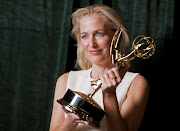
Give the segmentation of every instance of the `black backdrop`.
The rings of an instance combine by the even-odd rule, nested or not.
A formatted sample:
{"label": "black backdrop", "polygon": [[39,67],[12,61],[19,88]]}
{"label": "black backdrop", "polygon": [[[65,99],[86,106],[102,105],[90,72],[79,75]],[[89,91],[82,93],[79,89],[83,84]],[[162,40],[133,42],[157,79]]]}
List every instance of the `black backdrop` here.
{"label": "black backdrop", "polygon": [[173,0],[93,0],[30,0],[26,1],[22,0],[0,0],[0,104],[0,131],[18,130],[22,131],[31,130],[44,131],[49,130],[50,119],[51,115],[55,85],[57,78],[63,73],[74,69],[74,64],[76,57],[76,42],[70,36],[70,31],[72,27],[71,22],[71,13],[78,8],[94,4],[105,4],[110,6],[120,13],[128,29],[131,42],[132,42],[136,35],[144,34],[153,37],[157,46],[156,53],[152,58],[145,60],[135,59],[132,64],[134,72],[139,72],[146,77],[150,84],[150,96],[144,118],[141,126],[139,130],[145,131],[149,130],[161,130],[170,128],[172,130],[173,125],[169,125],[173,119],[172,117],[176,107],[173,103],[177,85],[175,83],[177,76],[172,73],[178,74],[177,72],[178,68],[176,63],[178,34],[178,20],[177,13],[177,3]]}

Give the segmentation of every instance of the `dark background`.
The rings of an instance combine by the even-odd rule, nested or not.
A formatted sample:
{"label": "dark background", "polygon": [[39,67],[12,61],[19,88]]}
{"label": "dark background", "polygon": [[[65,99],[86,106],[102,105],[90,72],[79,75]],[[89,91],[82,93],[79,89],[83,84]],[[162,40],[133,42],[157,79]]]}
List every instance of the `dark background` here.
{"label": "dark background", "polygon": [[76,57],[76,41],[70,35],[70,31],[72,27],[71,20],[71,16],[72,12],[81,7],[96,4],[105,4],[111,7],[118,12],[123,19],[128,29],[130,39],[131,43],[136,36],[141,34],[150,36],[154,39],[157,46],[155,55],[147,60],[136,59],[132,62],[133,72],[140,72],[149,81],[150,87],[150,95],[143,121],[139,130],[144,131],[176,129],[175,124],[170,124],[175,121],[177,105],[176,101],[179,94],[176,95],[178,86],[178,66],[177,62],[179,25],[178,12],[179,11],[177,2],[174,0],[111,0],[49,0],[0,0],[0,104],[0,131],[14,131],[18,130],[23,131],[48,131],[49,127],[53,102],[53,97],[57,78],[64,73],[73,70],[77,70],[74,68]]}

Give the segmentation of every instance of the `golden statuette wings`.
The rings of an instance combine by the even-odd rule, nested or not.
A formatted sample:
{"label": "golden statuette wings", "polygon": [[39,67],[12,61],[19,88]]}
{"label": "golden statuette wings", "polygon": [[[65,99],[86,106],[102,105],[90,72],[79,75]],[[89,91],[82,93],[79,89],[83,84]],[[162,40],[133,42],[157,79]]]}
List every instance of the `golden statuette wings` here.
{"label": "golden statuette wings", "polygon": [[154,41],[151,37],[143,35],[140,35],[135,38],[132,45],[132,51],[127,55],[126,56],[120,52],[118,48],[118,44],[120,37],[123,32],[122,28],[120,26],[116,31],[113,37],[111,44],[110,54],[112,57],[112,64],[115,64],[117,66],[125,66],[126,62],[128,62],[132,60],[136,57],[138,57],[142,59],[147,59],[151,57],[155,52],[156,45],[155,45]]}

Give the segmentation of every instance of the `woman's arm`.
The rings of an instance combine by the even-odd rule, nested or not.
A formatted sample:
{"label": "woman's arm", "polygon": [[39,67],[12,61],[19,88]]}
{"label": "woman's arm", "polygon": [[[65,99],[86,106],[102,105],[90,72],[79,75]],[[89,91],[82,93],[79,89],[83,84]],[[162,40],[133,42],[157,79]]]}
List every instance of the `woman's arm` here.
{"label": "woman's arm", "polygon": [[[57,102],[57,99],[59,99],[63,97],[66,92],[66,89],[67,81],[69,73],[67,73],[59,77],[56,84],[56,88],[54,98],[53,110],[51,118],[50,131],[73,131],[77,127],[78,123],[82,123],[88,125],[89,123],[83,120],[81,120],[79,116],[75,115],[75,114],[68,111],[61,105]],[[65,112],[67,115],[66,120],[65,117]]]}
{"label": "woman's arm", "polygon": [[[77,123],[73,122],[75,118],[79,119],[72,113],[66,117],[66,118],[65,120],[65,115],[64,111],[66,111],[63,106],[60,105],[57,101],[57,99],[59,99],[63,97],[66,91],[67,80],[68,78],[69,73],[65,73],[67,74],[64,74],[58,78],[56,85],[55,93],[54,97],[53,110],[51,118],[50,131],[64,131],[64,130],[68,131],[72,131],[77,127]],[[67,111],[66,113],[68,113]]]}
{"label": "woman's arm", "polygon": [[137,131],[142,121],[144,114],[144,113],[148,99],[149,95],[149,85],[147,81],[143,76],[139,75],[138,75],[132,83],[129,89],[126,100],[123,103],[121,107],[120,105],[120,112],[122,117],[125,121],[127,125],[129,130],[132,131]]}
{"label": "woman's arm", "polygon": [[57,99],[59,99],[63,97],[65,93],[66,89],[66,87],[68,76],[69,74],[67,73],[63,75],[58,78],[56,85],[54,97],[53,108],[52,114],[51,118],[50,131],[52,131],[58,128],[60,128],[62,124],[65,119],[64,113],[59,103],[57,103]]}
{"label": "woman's arm", "polygon": [[[129,130],[134,131],[138,130],[138,128],[142,120],[144,112],[148,98],[149,91],[148,84],[144,77],[143,77],[139,74],[132,83],[128,92],[126,100],[124,101],[122,105],[118,105],[118,103],[115,90],[116,90],[117,84],[121,82],[121,80],[123,77],[123,73],[118,75],[117,70],[118,69],[113,69],[105,74],[103,79],[102,80],[104,84],[102,86],[103,91],[103,95],[104,109],[106,113],[106,118],[108,131],[125,131]],[[114,74],[115,77],[116,75],[116,80],[112,79]],[[125,70],[124,73],[126,72]]]}
{"label": "woman's arm", "polygon": [[126,123],[123,119],[119,110],[119,106],[117,100],[116,94],[112,95],[114,94],[109,95],[105,93],[103,93],[104,109],[106,113],[106,117],[107,131],[127,131],[128,128],[127,127]]}

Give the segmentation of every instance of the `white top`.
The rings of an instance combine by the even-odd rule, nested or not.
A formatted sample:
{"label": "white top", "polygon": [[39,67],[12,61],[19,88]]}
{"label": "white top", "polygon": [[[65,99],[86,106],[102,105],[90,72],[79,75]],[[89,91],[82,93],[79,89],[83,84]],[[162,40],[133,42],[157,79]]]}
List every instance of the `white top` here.
{"label": "white top", "polygon": [[[71,89],[74,91],[80,92],[86,94],[88,94],[92,92],[93,91],[93,87],[92,89],[90,81],[93,80],[90,76],[91,70],[91,69],[88,70],[74,71],[72,71],[70,72],[68,78],[67,84],[67,88]],[[124,101],[125,98],[129,88],[132,82],[138,74],[138,73],[127,72],[122,80],[122,81],[118,86],[116,90],[116,93],[118,101],[119,104]],[[106,120],[104,116],[103,118],[100,125],[101,126],[100,129],[97,129],[90,126],[82,125],[84,124],[79,124],[76,129],[76,131],[106,131]],[[103,101],[102,90],[98,90],[94,95],[93,98],[101,107],[103,110],[104,108]]]}

